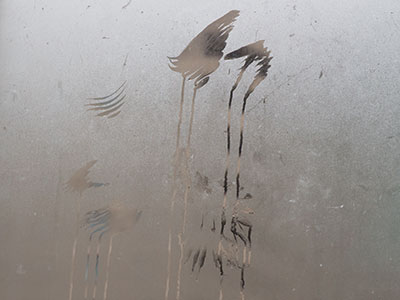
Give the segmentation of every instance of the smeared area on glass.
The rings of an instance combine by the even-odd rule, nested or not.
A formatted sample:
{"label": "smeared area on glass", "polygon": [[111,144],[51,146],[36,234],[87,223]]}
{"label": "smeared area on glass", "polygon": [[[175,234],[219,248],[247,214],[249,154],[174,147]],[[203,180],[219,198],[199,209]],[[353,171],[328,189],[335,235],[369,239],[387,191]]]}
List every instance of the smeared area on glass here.
{"label": "smeared area on glass", "polygon": [[80,194],[81,194],[87,189],[97,184],[90,181],[89,181],[88,177],[90,170],[94,165],[97,161],[98,160],[92,160],[79,169],[75,172],[74,173],[67,182],[66,185],[67,190],[71,190]]}
{"label": "smeared area on glass", "polygon": [[[75,235],[72,250],[71,268],[70,275],[70,279],[69,300],[72,300],[74,281],[74,275],[76,256],[76,251],[79,232],[80,209],[81,205],[80,204],[82,193],[89,188],[100,184],[89,181],[88,177],[90,170],[95,164],[98,160],[92,160],[84,165],[84,166],[75,171],[66,184],[66,190],[67,190],[79,193],[79,197],[75,199],[75,208],[77,217]],[[105,185],[104,183],[100,185]]]}
{"label": "smeared area on glass", "polygon": [[86,284],[85,289],[85,299],[87,299],[88,295],[90,258],[91,250],[91,242],[94,236],[98,236],[97,240],[95,268],[95,274],[94,285],[92,293],[92,299],[96,298],[97,287],[99,274],[100,252],[101,242],[103,235],[107,233],[110,234],[109,247],[107,258],[104,291],[103,299],[106,300],[107,295],[112,247],[112,243],[114,235],[128,230],[134,227],[141,215],[142,211],[120,204],[113,204],[115,205],[108,206],[87,212],[81,222],[83,227],[89,231],[89,243],[87,252],[87,256],[85,274],[85,280]]}

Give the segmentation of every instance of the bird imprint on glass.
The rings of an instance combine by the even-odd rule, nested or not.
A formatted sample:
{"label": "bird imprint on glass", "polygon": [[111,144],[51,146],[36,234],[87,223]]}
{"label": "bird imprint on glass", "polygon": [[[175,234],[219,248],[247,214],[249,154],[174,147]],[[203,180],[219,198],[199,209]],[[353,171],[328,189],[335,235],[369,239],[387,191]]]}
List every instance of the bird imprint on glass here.
{"label": "bird imprint on glass", "polygon": [[[181,165],[180,160],[184,160],[186,171],[183,179],[185,187],[183,199],[184,205],[184,210],[181,231],[178,235],[178,242],[180,249],[180,253],[176,286],[176,299],[180,300],[180,288],[181,274],[184,257],[186,216],[187,216],[187,205],[190,189],[192,185],[189,165],[191,136],[195,109],[195,102],[197,91],[208,83],[210,76],[219,66],[219,61],[223,56],[223,51],[230,33],[233,28],[232,24],[239,15],[239,11],[233,10],[210,24],[193,39],[190,42],[178,57],[169,57],[171,70],[180,73],[182,77],[181,94],[178,122],[176,147],[175,154],[173,184],[173,193],[170,205],[170,215],[171,221],[174,217],[174,207],[178,191],[177,180],[178,166]],[[180,143],[185,84],[187,80],[193,82],[193,92],[187,140],[182,155],[180,149]],[[168,247],[167,278],[166,280],[165,299],[167,300],[169,296],[171,265],[171,243],[172,235],[171,224],[169,228]],[[200,253],[200,259],[206,256],[206,249]]]}
{"label": "bird imprint on glass", "polygon": [[115,204],[113,205],[104,207],[99,209],[88,211],[81,222],[82,226],[89,232],[89,243],[87,249],[86,265],[84,278],[85,286],[84,299],[88,299],[89,280],[90,258],[92,254],[92,242],[97,235],[96,244],[94,273],[94,282],[91,299],[96,299],[97,288],[99,277],[100,251],[102,239],[105,234],[109,235],[108,251],[106,263],[103,300],[106,300],[108,291],[109,279],[109,273],[111,261],[112,248],[113,244],[113,239],[115,235],[133,228],[138,221],[142,213],[142,211],[119,204]]}
{"label": "bird imprint on glass", "polygon": [[119,115],[121,111],[121,107],[125,104],[124,100],[126,96],[125,90],[126,92],[126,81],[124,81],[122,85],[109,95],[101,97],[87,98],[92,102],[85,105],[91,107],[86,110],[89,111],[93,111],[100,112],[95,115],[101,117],[113,118]]}

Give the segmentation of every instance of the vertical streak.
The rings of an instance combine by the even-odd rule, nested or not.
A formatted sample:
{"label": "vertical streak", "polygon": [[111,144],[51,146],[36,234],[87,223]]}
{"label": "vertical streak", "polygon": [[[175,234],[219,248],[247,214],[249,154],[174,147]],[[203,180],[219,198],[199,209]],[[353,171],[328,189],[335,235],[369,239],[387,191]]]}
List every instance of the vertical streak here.
{"label": "vertical streak", "polygon": [[[229,99],[228,103],[227,124],[227,152],[225,168],[224,177],[224,196],[222,206],[221,217],[221,221],[220,238],[217,253],[219,257],[221,255],[222,237],[226,223],[226,213],[225,215],[226,209],[227,200],[228,182],[228,173],[230,157],[230,146],[231,140],[230,133],[231,113],[231,109],[233,97],[234,90],[236,89],[236,85],[234,85],[231,90]],[[220,281],[219,300],[223,300],[223,293],[222,286],[223,278],[223,274],[220,274]]]}
{"label": "vertical streak", "polygon": [[180,137],[181,125],[182,121],[182,117],[184,98],[184,91],[186,78],[184,75],[183,77],[181,89],[181,96],[179,114],[176,145],[174,166],[173,183],[173,194],[171,199],[170,208],[170,220],[168,238],[168,247],[167,270],[167,274],[165,292],[165,300],[168,300],[169,296],[170,281],[171,265],[171,255],[172,249],[171,245],[172,241],[172,224],[174,209],[175,202],[177,191],[177,179],[178,165],[180,157],[179,151]]}
{"label": "vertical streak", "polygon": [[[234,85],[232,86],[228,103],[227,124],[227,153],[225,166],[224,179],[224,196],[222,206],[221,219],[221,223],[220,238],[218,246],[218,256],[221,257],[222,238],[225,225],[226,225],[226,207],[227,203],[228,181],[228,172],[230,159],[231,137],[230,131],[231,127],[231,110],[234,92],[238,85],[244,73],[245,69],[242,68],[238,76]],[[223,292],[222,288],[223,276],[223,272],[224,271],[220,271],[220,283],[219,300],[223,300]],[[222,270],[222,260],[220,265],[221,270]]]}
{"label": "vertical streak", "polygon": [[178,270],[177,280],[177,284],[176,299],[179,300],[180,298],[180,282],[182,265],[183,255],[184,248],[182,240],[182,234],[181,232],[178,236],[178,241],[180,248],[180,254]]}
{"label": "vertical streak", "polygon": [[110,264],[112,248],[113,238],[113,236],[115,235],[111,234],[110,238],[108,254],[107,259],[106,272],[106,276],[104,290],[104,295],[103,300],[106,300],[107,298],[108,284],[109,278],[109,274]]}
{"label": "vertical streak", "polygon": [[94,300],[96,297],[97,288],[98,278],[98,271],[99,261],[100,247],[101,237],[100,235],[97,241],[96,257],[95,268],[95,277],[93,290],[92,295],[92,299]]}
{"label": "vertical streak", "polygon": [[69,296],[69,300],[72,300],[73,290],[73,284],[74,272],[76,257],[76,253],[77,243],[79,232],[80,209],[81,194],[80,192],[79,197],[76,202],[77,208],[76,212],[77,218],[76,230],[75,235],[72,251],[71,267],[70,276],[70,283]]}
{"label": "vertical streak", "polygon": [[190,147],[193,124],[195,107],[195,100],[197,91],[197,87],[194,87],[191,107],[191,111],[187,141],[187,144],[185,148],[185,152],[186,180],[184,198],[184,210],[181,233],[178,236],[179,240],[180,254],[177,277],[177,283],[176,300],[180,300],[180,286],[181,274],[184,252],[184,243],[181,238],[184,236],[187,216],[187,207],[189,191],[191,186],[191,177],[189,165],[190,153]]}
{"label": "vertical streak", "polygon": [[89,243],[87,250],[87,259],[86,264],[85,277],[85,281],[86,283],[85,288],[84,299],[87,299],[88,293],[88,288],[89,284],[88,279],[89,268],[91,247],[91,240],[90,238]]}
{"label": "vertical streak", "polygon": [[171,229],[169,229],[168,249],[168,254],[167,271],[166,285],[165,294],[165,299],[168,299],[169,291],[169,282],[170,278],[171,260]]}
{"label": "vertical streak", "polygon": [[[237,218],[238,214],[239,199],[240,189],[240,161],[242,152],[243,142],[244,121],[245,115],[245,111],[247,99],[249,97],[249,93],[246,93],[243,100],[243,104],[242,108],[240,126],[240,137],[238,155],[236,174],[236,200],[233,212],[232,219]],[[246,256],[247,243],[245,243],[243,251],[243,257],[241,271],[240,287],[240,291],[241,299],[243,300],[245,299],[244,288],[245,284],[244,275],[244,271],[246,259],[247,255]]]}
{"label": "vertical streak", "polygon": [[249,242],[247,262],[247,266],[250,266],[251,262],[251,243],[252,245],[251,237],[252,227],[249,227],[248,232],[248,242]]}
{"label": "vertical streak", "polygon": [[227,198],[228,184],[228,172],[230,157],[230,149],[231,137],[230,133],[231,113],[231,109],[233,97],[233,94],[236,87],[235,86],[231,88],[230,95],[230,96],[228,104],[227,127],[227,152],[225,169],[224,178],[224,192],[223,209],[227,208],[226,207]]}
{"label": "vertical streak", "polygon": [[[226,206],[227,202],[228,180],[228,173],[230,157],[230,149],[231,137],[230,132],[231,114],[231,110],[234,91],[237,85],[235,84],[230,91],[230,95],[228,103],[227,124],[227,153],[225,166],[224,179],[224,194],[222,206],[221,216],[221,220],[220,239],[219,241],[217,254],[220,258],[221,256],[222,238],[224,230],[226,223]],[[224,273],[220,272],[220,283],[219,296],[219,300],[223,300],[223,292],[222,288],[223,278],[223,274]],[[222,268],[221,264],[220,268]],[[222,260],[221,263],[222,264]]]}
{"label": "vertical streak", "polygon": [[241,300],[245,300],[245,296],[244,291],[240,291],[241,299]]}
{"label": "vertical streak", "polygon": [[[235,83],[232,87],[230,92],[230,96],[228,104],[227,126],[227,149],[226,166],[224,176],[224,192],[223,209],[223,213],[225,213],[226,206],[227,202],[228,180],[228,173],[230,157],[230,152],[231,136],[230,132],[231,114],[231,110],[234,92],[241,80],[245,70],[247,69],[243,68],[242,68],[237,78]],[[221,228],[221,235],[223,232],[223,228]]]}
{"label": "vertical streak", "polygon": [[246,265],[247,253],[246,253],[247,248],[246,245],[243,249],[242,267],[242,272],[241,285],[241,289],[244,290],[245,284],[245,279],[244,272]]}
{"label": "vertical streak", "polygon": [[234,213],[236,216],[237,212],[237,207],[239,202],[240,184],[240,161],[242,152],[243,142],[244,121],[245,115],[245,109],[248,96],[248,94],[246,94],[243,100],[243,104],[242,109],[240,127],[240,136],[239,147],[237,164],[236,175],[236,198],[235,209]]}
{"label": "vertical streak", "polygon": [[228,172],[230,159],[231,137],[230,131],[231,127],[231,110],[234,92],[241,80],[246,68],[242,68],[234,84],[231,89],[228,104],[227,127],[227,152],[225,168],[224,177],[224,195],[222,207],[221,218],[221,224],[220,239],[219,243],[218,252],[220,250],[220,246],[222,242],[222,237],[224,229],[226,222],[226,214],[225,216],[226,210],[227,201],[228,181]]}
{"label": "vertical streak", "polygon": [[69,298],[69,300],[71,300],[72,299],[73,287],[74,268],[75,263],[75,259],[77,243],[77,239],[76,237],[73,244],[72,257],[71,265],[70,280]]}
{"label": "vertical streak", "polygon": [[176,151],[179,147],[180,142],[180,138],[182,119],[183,108],[184,98],[184,92],[186,77],[183,77],[183,79],[181,89],[181,99],[180,104],[179,117],[177,131],[176,149]]}
{"label": "vertical streak", "polygon": [[192,103],[191,108],[190,122],[189,127],[189,131],[187,141],[187,153],[189,154],[191,139],[192,131],[194,116],[195,104],[195,100],[197,92],[197,88],[195,87],[193,91]]}
{"label": "vertical streak", "polygon": [[192,100],[191,111],[189,129],[186,148],[185,147],[186,165],[186,170],[187,168],[186,177],[186,181],[184,199],[184,212],[182,226],[182,234],[186,233],[185,232],[186,221],[187,215],[187,206],[188,196],[191,185],[191,177],[189,165],[190,153],[190,147],[192,131],[194,115],[195,105],[195,99],[197,90],[195,87]]}
{"label": "vertical streak", "polygon": [[223,300],[223,280],[224,276],[222,256],[221,254],[222,248],[222,233],[220,236],[220,241],[219,241],[217,257],[218,265],[220,273],[220,277],[219,294],[219,300]]}
{"label": "vertical streak", "polygon": [[245,299],[244,286],[245,288],[245,274],[244,276],[245,267],[246,247],[244,247],[243,252],[243,260],[241,270],[240,288],[240,292],[241,298],[243,300]]}
{"label": "vertical streak", "polygon": [[250,265],[251,263],[251,248],[249,248],[248,256],[247,260],[247,264]]}

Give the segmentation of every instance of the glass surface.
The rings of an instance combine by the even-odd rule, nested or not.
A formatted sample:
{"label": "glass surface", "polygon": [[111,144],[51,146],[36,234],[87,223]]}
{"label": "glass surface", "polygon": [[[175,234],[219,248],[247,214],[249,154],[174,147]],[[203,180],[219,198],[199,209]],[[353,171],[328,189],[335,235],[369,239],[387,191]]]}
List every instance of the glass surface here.
{"label": "glass surface", "polygon": [[219,1],[173,1],[1,0],[0,8],[0,300],[49,299],[140,299],[175,300],[218,299],[396,300],[400,294],[400,2],[395,0]]}

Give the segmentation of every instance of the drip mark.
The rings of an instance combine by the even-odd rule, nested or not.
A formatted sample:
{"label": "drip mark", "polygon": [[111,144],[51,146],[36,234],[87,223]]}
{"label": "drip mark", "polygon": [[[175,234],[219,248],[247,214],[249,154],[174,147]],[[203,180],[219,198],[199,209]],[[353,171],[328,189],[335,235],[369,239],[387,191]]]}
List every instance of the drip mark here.
{"label": "drip mark", "polygon": [[199,273],[201,269],[204,265],[206,258],[207,253],[207,249],[205,247],[202,252],[200,257],[199,268]]}
{"label": "drip mark", "polygon": [[200,253],[200,249],[198,249],[195,253],[193,257],[192,270],[191,268],[192,272],[194,272],[195,267],[197,263]]}
{"label": "drip mark", "polygon": [[215,219],[213,219],[213,224],[211,230],[213,232],[215,232],[216,228]]}
{"label": "drip mark", "polygon": [[118,233],[126,230],[132,227],[139,219],[142,212],[134,208],[127,207],[120,205],[113,205],[90,211],[86,213],[82,221],[83,227],[90,231],[89,238],[89,243],[87,253],[85,276],[85,298],[87,300],[89,284],[88,280],[89,274],[89,265],[91,249],[91,242],[96,234],[98,234],[95,261],[95,273],[94,284],[92,294],[92,299],[96,298],[97,287],[99,275],[100,255],[100,250],[102,238],[104,234],[111,232],[109,244],[109,250],[107,258],[106,277],[104,288],[104,300],[107,298],[107,293],[111,254],[113,236]]}
{"label": "drip mark", "polygon": [[241,281],[240,287],[241,285],[241,289],[243,292],[245,285],[244,270],[244,266],[242,266],[241,271],[241,278],[240,283]]}
{"label": "drip mark", "polygon": [[[246,263],[246,251],[249,246],[249,251],[248,262],[250,262],[251,252],[251,242],[252,224],[246,219],[239,218],[239,203],[241,187],[240,184],[240,161],[243,153],[244,127],[244,119],[247,100],[256,87],[266,78],[272,57],[269,50],[263,46],[264,41],[261,40],[254,43],[247,45],[227,54],[224,58],[227,60],[245,57],[244,61],[236,80],[231,89],[228,105],[227,144],[227,148],[226,167],[224,177],[224,199],[222,207],[221,222],[221,229],[220,246],[223,238],[223,230],[226,221],[225,212],[227,193],[228,172],[230,151],[230,136],[231,106],[233,94],[248,67],[255,62],[257,63],[257,72],[253,80],[244,95],[240,121],[240,134],[236,173],[236,201],[233,209],[231,223],[231,230],[236,245],[238,242],[238,236],[244,245],[243,254],[243,260],[241,268],[241,277],[240,282],[242,299],[244,299],[244,288],[245,284],[244,275],[244,270]],[[242,232],[244,227],[248,227],[247,238]],[[222,294],[220,288],[220,300]],[[249,198],[247,194],[244,198]]]}
{"label": "drip mark", "polygon": [[[186,79],[194,81],[192,104],[187,144],[185,153],[186,165],[188,165],[190,154],[190,142],[194,113],[195,96],[197,91],[208,83],[210,74],[214,72],[219,66],[219,61],[223,55],[223,51],[226,45],[226,41],[233,27],[232,23],[235,21],[239,14],[238,10],[232,10],[220,18],[210,24],[191,41],[178,57],[169,57],[171,70],[180,73],[183,79],[181,97],[181,103],[179,117],[176,152],[177,156],[180,136],[180,127],[182,120],[182,107],[184,100],[183,93],[183,89]],[[169,298],[169,283],[171,259],[171,224],[169,230],[168,251],[167,274],[165,296],[165,300]],[[187,201],[191,185],[190,178],[186,180],[185,187],[184,206],[184,213],[181,233],[178,235],[182,237],[185,232],[185,227],[187,208]],[[171,202],[171,216],[173,213],[173,209],[177,191],[176,182],[176,176],[177,162],[175,162],[173,196]],[[179,300],[180,294],[180,281],[182,256],[179,260],[177,279],[177,295],[176,299]],[[197,261],[199,253],[197,251],[193,258],[194,260],[192,271],[194,270],[195,260]],[[183,254],[184,244],[181,244],[181,255]]]}
{"label": "drip mark", "polygon": [[201,253],[200,256],[198,265],[199,265],[198,269],[197,278],[198,280],[198,277],[202,268],[204,265],[206,258],[207,253],[207,249],[205,248],[204,248]]}

